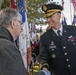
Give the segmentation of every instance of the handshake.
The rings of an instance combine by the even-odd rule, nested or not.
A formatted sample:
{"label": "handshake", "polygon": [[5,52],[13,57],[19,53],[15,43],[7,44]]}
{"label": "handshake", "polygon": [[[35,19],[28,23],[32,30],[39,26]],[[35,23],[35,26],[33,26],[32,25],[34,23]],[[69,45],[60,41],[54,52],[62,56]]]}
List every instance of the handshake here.
{"label": "handshake", "polygon": [[48,71],[45,67],[44,69],[34,74],[35,75],[51,75],[50,71]]}

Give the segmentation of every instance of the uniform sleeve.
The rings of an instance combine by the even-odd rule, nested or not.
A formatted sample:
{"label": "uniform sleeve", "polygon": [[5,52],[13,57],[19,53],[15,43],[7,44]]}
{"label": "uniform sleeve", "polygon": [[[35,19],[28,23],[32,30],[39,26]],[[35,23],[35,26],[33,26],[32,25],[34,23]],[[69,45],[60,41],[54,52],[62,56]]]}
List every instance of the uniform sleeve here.
{"label": "uniform sleeve", "polygon": [[3,73],[2,75],[27,75],[26,70],[23,63],[19,50],[13,45],[10,45],[6,47],[1,50],[2,56],[2,64],[3,62],[2,67],[2,72],[3,70],[2,74]]}
{"label": "uniform sleeve", "polygon": [[45,40],[47,40],[45,38],[41,38],[40,43],[39,55],[40,65],[42,70],[43,67],[47,67],[45,68],[49,69],[49,63],[50,57],[48,52],[47,47]]}

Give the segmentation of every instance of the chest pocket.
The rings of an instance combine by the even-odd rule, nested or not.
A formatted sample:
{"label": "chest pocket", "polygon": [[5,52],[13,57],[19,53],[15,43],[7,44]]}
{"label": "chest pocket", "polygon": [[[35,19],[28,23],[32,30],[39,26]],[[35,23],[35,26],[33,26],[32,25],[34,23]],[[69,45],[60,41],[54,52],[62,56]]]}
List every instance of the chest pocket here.
{"label": "chest pocket", "polygon": [[72,46],[76,46],[76,36],[74,37],[68,38],[68,40],[67,40],[69,47],[71,45]]}
{"label": "chest pocket", "polygon": [[48,47],[48,51],[54,53],[54,50],[56,52],[57,51],[60,44],[59,43],[55,41],[51,41],[50,43],[49,41]]}
{"label": "chest pocket", "polygon": [[51,56],[56,54],[57,49],[57,45],[49,45],[48,49],[49,47],[48,51]]}

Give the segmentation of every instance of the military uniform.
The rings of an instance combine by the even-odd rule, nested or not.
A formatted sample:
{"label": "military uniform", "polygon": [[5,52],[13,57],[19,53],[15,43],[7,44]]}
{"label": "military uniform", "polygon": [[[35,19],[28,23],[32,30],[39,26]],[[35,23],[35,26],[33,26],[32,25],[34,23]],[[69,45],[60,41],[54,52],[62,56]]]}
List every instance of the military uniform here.
{"label": "military uniform", "polygon": [[49,69],[51,68],[56,75],[76,75],[76,61],[75,63],[76,57],[76,27],[74,26],[68,26],[64,25],[63,27],[62,42],[60,42],[58,37],[52,29],[49,30],[45,33],[44,34],[41,38],[40,49],[40,56],[41,68],[45,67]]}

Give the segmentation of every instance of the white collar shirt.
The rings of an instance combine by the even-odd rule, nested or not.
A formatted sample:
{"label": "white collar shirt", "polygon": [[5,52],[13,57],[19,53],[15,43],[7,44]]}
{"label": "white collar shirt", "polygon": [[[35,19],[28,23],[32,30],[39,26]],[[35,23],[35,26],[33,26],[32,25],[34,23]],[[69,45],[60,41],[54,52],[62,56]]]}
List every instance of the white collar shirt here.
{"label": "white collar shirt", "polygon": [[[63,28],[62,24],[60,28],[59,27],[60,33],[61,37],[62,36]],[[57,31],[59,30],[55,30],[57,29],[52,28],[53,30],[57,35],[58,37],[58,35]]]}

